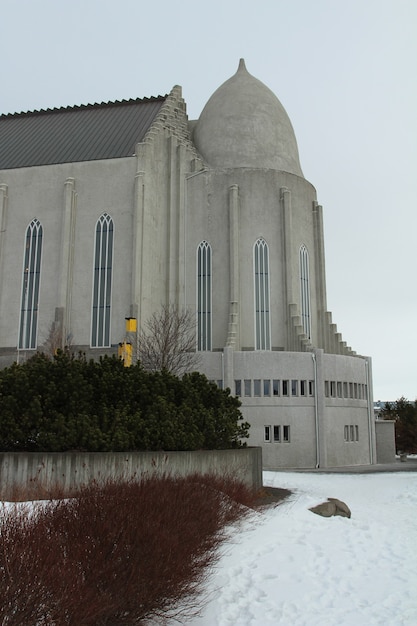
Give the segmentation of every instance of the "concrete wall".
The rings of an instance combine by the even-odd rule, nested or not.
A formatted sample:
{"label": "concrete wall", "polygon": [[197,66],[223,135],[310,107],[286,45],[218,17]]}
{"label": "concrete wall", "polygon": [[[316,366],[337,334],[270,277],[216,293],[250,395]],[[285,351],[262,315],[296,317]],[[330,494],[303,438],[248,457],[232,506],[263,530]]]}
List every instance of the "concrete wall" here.
{"label": "concrete wall", "polygon": [[395,461],[395,422],[392,420],[375,420],[375,426],[377,449],[377,463],[391,463]]}
{"label": "concrete wall", "polygon": [[262,487],[262,448],[249,447],[235,450],[219,450],[184,452],[153,452],[87,453],[78,452],[60,453],[0,453],[0,498],[4,500],[20,497],[39,497],[39,492],[47,495],[49,491],[55,488],[62,489],[64,493],[70,493],[75,489],[92,481],[102,481],[108,479],[130,479],[148,473],[152,473],[184,476],[194,473],[223,475],[228,474],[239,479],[247,485],[257,490]]}

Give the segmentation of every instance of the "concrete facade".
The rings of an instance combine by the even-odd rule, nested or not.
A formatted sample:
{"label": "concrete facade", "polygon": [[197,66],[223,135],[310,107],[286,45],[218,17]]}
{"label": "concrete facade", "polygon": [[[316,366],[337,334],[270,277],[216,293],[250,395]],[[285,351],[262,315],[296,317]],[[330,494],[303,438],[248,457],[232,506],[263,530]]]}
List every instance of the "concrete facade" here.
{"label": "concrete facade", "polygon": [[[174,87],[142,140],[130,157],[15,168],[0,171],[0,363],[4,365],[30,355],[32,351],[17,349],[22,291],[24,232],[35,217],[44,227],[37,327],[37,347],[45,341],[52,323],[62,331],[62,343],[68,342],[94,356],[115,351],[124,337],[125,317],[136,317],[140,326],[164,305],[174,304],[205,319],[200,355],[199,370],[241,398],[243,414],[251,424],[249,445],[262,446],[264,468],[304,468],[376,463],[376,443],[373,410],[371,359],[359,356],[346,344],[327,310],[322,207],[318,203],[315,187],[303,177],[293,128],[286,112],[274,94],[250,74],[242,61],[237,72],[212,95],[198,121],[188,121],[180,87]],[[109,345],[94,348],[91,340],[95,227],[103,213],[111,217],[114,226]],[[201,246],[209,253],[209,269],[198,273]]]}

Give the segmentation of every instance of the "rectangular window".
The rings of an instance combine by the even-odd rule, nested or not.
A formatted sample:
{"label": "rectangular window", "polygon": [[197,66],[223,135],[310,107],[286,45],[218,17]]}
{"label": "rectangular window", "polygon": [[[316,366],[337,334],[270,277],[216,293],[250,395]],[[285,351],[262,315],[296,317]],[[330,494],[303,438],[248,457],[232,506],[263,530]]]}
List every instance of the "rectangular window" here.
{"label": "rectangular window", "polygon": [[27,228],[24,252],[21,301],[19,340],[18,345],[20,349],[35,349],[37,345],[38,315],[40,286],[40,280],[42,249],[43,228],[40,222],[35,218]]}
{"label": "rectangular window", "polygon": [[272,383],[273,385],[273,395],[275,396],[279,396],[280,394],[280,381],[277,379],[273,379]]}
{"label": "rectangular window", "polygon": [[358,384],[356,383],[354,383],[354,398],[357,399],[358,399]]}
{"label": "rectangular window", "polygon": [[329,397],[329,381],[326,380],[324,384],[325,388],[325,397]]}
{"label": "rectangular window", "polygon": [[219,389],[223,389],[223,380],[217,380],[217,385]]}
{"label": "rectangular window", "polygon": [[338,398],[342,398],[342,384],[339,380],[337,383],[337,396]]}
{"label": "rectangular window", "polygon": [[271,440],[271,427],[269,426],[265,426],[264,429],[264,438],[265,442],[270,442]]}
{"label": "rectangular window", "polygon": [[330,393],[331,397],[336,397],[336,386],[335,381],[330,381]]}
{"label": "rectangular window", "polygon": [[346,425],[344,427],[344,441],[347,442],[349,441],[349,427],[350,426]]}
{"label": "rectangular window", "polygon": [[294,378],[291,382],[291,395],[293,396],[297,396],[298,394],[298,380],[294,380]]}
{"label": "rectangular window", "polygon": [[254,382],[254,396],[258,397],[261,396],[261,380],[259,379],[255,379]]}
{"label": "rectangular window", "polygon": [[261,238],[255,243],[254,250],[254,280],[255,302],[255,344],[256,350],[271,350],[270,331],[269,291],[269,252],[267,243]]}
{"label": "rectangular window", "polygon": [[212,305],[211,301],[212,293],[212,254],[211,247],[206,240],[199,244],[197,251],[197,297],[198,351],[211,351],[211,311]]}
{"label": "rectangular window", "polygon": [[241,380],[235,380],[235,395],[237,396],[241,396],[242,394],[242,389]]}
{"label": "rectangular window", "polygon": [[282,395],[284,396],[288,396],[289,394],[289,380],[283,380],[282,383]]}
{"label": "rectangular window", "polygon": [[113,247],[114,227],[112,218],[106,213],[103,213],[96,224],[94,260],[93,285],[92,318],[91,327],[91,347],[109,347],[111,343],[110,331],[111,313],[112,276],[113,254]]}
{"label": "rectangular window", "polygon": [[343,382],[343,396],[344,398],[348,398],[348,384],[347,382]]}
{"label": "rectangular window", "polygon": [[274,442],[280,442],[280,426],[278,425],[274,425],[273,430]]}
{"label": "rectangular window", "polygon": [[355,440],[358,441],[359,441],[359,430],[358,425],[355,425]]}
{"label": "rectangular window", "polygon": [[252,381],[249,379],[245,379],[244,382],[244,388],[245,396],[250,398],[252,389],[251,390],[252,385]]}
{"label": "rectangular window", "polygon": [[271,386],[270,381],[269,379],[265,379],[263,382],[263,395],[266,396],[270,396],[271,392]]}
{"label": "rectangular window", "polygon": [[354,426],[352,425],[350,425],[350,431],[349,435],[350,441],[354,441]]}
{"label": "rectangular window", "polygon": [[315,392],[314,387],[314,381],[312,380],[310,380],[308,384],[309,386],[309,392],[308,390],[309,396],[314,396]]}
{"label": "rectangular window", "polygon": [[290,442],[290,426],[288,425],[284,425],[283,428],[283,441],[286,442]]}
{"label": "rectangular window", "polygon": [[301,380],[300,383],[300,395],[302,396],[306,396],[306,390],[307,384],[306,386],[307,381],[305,380]]}
{"label": "rectangular window", "polygon": [[353,392],[353,383],[349,383],[349,397],[352,399],[354,397]]}

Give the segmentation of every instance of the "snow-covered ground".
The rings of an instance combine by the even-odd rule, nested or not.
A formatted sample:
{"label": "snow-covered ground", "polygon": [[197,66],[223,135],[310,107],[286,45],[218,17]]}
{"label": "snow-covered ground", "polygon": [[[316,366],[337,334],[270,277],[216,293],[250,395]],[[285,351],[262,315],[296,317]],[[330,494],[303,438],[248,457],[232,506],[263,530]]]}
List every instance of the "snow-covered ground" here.
{"label": "snow-covered ground", "polygon": [[[267,624],[282,626],[417,626],[417,472],[362,474],[355,475],[284,472],[264,472],[264,485],[290,489],[294,493],[286,502],[261,513],[254,513],[236,529],[230,541],[223,546],[222,555],[207,583],[208,601],[200,616],[187,622],[187,626],[263,626]],[[309,512],[308,508],[325,501],[329,497],[336,497],[347,503],[353,513],[351,519],[340,517],[324,518]]]}

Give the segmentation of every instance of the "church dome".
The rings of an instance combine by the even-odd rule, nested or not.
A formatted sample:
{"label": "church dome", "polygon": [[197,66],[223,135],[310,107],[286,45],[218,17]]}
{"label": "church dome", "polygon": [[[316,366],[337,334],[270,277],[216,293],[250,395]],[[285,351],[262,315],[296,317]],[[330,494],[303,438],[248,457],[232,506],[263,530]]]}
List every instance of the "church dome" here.
{"label": "church dome", "polygon": [[194,142],[199,152],[210,166],[222,168],[237,168],[241,167],[264,168],[286,171],[303,177],[299,161],[298,149],[294,131],[286,111],[271,90],[247,71],[242,58],[236,74],[220,86],[207,102],[194,129]]}

